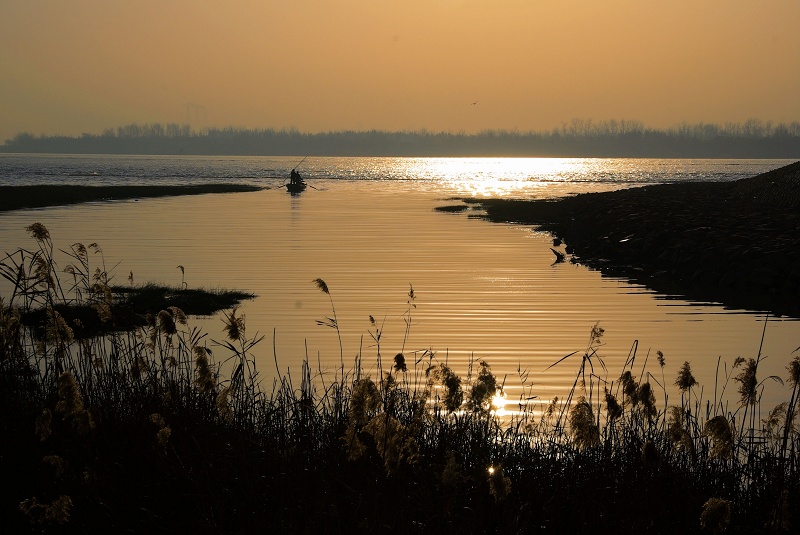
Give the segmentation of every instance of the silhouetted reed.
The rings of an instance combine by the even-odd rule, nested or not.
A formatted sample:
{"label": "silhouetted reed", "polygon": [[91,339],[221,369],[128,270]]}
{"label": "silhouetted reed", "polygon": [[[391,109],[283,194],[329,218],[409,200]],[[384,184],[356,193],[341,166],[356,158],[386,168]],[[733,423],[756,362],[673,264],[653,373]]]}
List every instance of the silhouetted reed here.
{"label": "silhouetted reed", "polygon": [[[15,285],[8,301],[0,300],[0,393],[3,410],[0,457],[14,467],[0,493],[2,517],[9,532],[95,532],[99,530],[242,532],[345,532],[375,530],[487,532],[491,531],[620,532],[781,532],[797,529],[800,453],[796,418],[800,377],[800,355],[788,364],[789,399],[758,419],[765,381],[758,378],[758,359],[736,361],[730,371],[724,366],[721,391],[705,401],[687,361],[679,367],[674,383],[681,395],[680,405],[668,405],[665,355],[639,362],[635,342],[619,373],[610,374],[600,353],[603,331],[599,324],[592,329],[585,349],[553,362],[562,366],[573,354],[582,357],[572,388],[561,397],[538,404],[529,370],[518,370],[523,389],[516,409],[502,413],[505,381],[498,381],[487,361],[469,362],[465,378],[434,350],[408,350],[416,296],[411,288],[406,304],[403,342],[385,368],[381,356],[383,324],[369,318],[377,364],[365,373],[360,350],[352,370],[344,370],[341,333],[329,287],[321,278],[313,282],[330,299],[332,315],[319,323],[337,331],[342,366],[333,381],[304,360],[297,378],[288,372],[263,385],[254,354],[264,336],[248,334],[245,315],[236,306],[223,314],[225,340],[209,340],[178,307],[165,307],[131,330],[108,330],[88,338],[75,338],[56,305],[88,303],[115,321],[106,288],[111,277],[104,267],[92,271],[86,247],[72,246],[71,288],[62,290],[47,229],[36,224],[29,229],[39,248],[7,256],[0,273]],[[20,318],[35,307],[47,310],[41,330],[25,324]],[[740,386],[734,410],[721,397],[731,379]]]}

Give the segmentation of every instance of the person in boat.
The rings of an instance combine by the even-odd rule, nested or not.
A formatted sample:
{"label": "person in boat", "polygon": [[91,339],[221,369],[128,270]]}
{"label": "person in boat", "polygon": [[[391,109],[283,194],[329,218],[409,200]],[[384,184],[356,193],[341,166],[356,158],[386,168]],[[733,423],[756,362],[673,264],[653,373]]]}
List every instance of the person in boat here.
{"label": "person in boat", "polygon": [[296,170],[297,169],[292,169],[291,173],[290,174],[290,183],[293,185],[299,185],[303,184],[303,181],[300,175]]}

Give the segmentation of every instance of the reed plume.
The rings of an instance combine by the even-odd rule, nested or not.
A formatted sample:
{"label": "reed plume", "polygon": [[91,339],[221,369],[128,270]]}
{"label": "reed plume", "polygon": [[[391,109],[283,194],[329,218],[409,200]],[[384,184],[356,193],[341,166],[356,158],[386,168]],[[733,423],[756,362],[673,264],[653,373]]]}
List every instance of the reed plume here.
{"label": "reed plume", "polygon": [[691,367],[688,361],[685,361],[679,371],[674,385],[678,387],[681,392],[684,393],[697,384],[697,382],[691,371]]}
{"label": "reed plume", "polygon": [[796,387],[800,384],[800,355],[794,357],[787,367],[787,369],[789,372],[788,381],[791,386]]}
{"label": "reed plume", "polygon": [[215,405],[217,413],[223,422],[230,424],[234,421],[234,414],[230,398],[231,394],[231,387],[224,387],[219,392],[215,400]]}
{"label": "reed plume", "polygon": [[668,421],[667,434],[675,449],[679,451],[688,452],[694,460],[696,454],[694,442],[690,433],[687,429],[687,424],[684,410],[682,407],[670,406],[667,411],[669,416]]}
{"label": "reed plume", "polygon": [[15,306],[6,306],[2,298],[0,296],[0,363],[10,360],[14,358],[23,356],[21,343],[22,325],[20,310]]}
{"label": "reed plume", "polygon": [[36,222],[26,227],[26,230],[30,233],[33,238],[39,242],[50,242],[50,235],[48,230],[42,223]]}
{"label": "reed plume", "polygon": [[734,440],[733,431],[729,422],[724,416],[719,415],[712,418],[705,423],[704,434],[712,439],[713,443],[710,455],[715,458],[725,459],[730,458],[733,454]]}
{"label": "reed plume", "polygon": [[367,422],[378,409],[381,402],[380,394],[376,385],[370,378],[363,378],[356,381],[353,387],[350,399],[350,417],[351,421],[358,425],[366,424]]}
{"label": "reed plume", "polygon": [[479,365],[480,369],[469,393],[467,403],[467,407],[474,412],[485,412],[489,410],[491,401],[498,389],[497,381],[495,376],[491,372],[490,365],[483,360],[479,360]]}
{"label": "reed plume", "polygon": [[234,306],[229,312],[223,310],[224,318],[224,331],[227,337],[231,341],[239,341],[244,336],[245,326],[245,317],[237,317],[238,307]]}
{"label": "reed plume", "polygon": [[443,403],[447,412],[454,412],[462,405],[464,396],[460,377],[451,370],[447,365],[441,363],[430,367],[426,371],[430,387],[437,384],[445,390]]}
{"label": "reed plume", "polygon": [[772,409],[769,412],[767,416],[761,419],[761,422],[766,438],[777,440],[781,438],[781,427],[788,424],[787,418],[788,402],[781,402]]}
{"label": "reed plume", "polygon": [[740,403],[742,406],[755,405],[757,401],[757,370],[758,364],[755,359],[751,358],[746,361],[743,370],[733,379],[740,383],[738,390],[740,397]]}
{"label": "reed plume", "polygon": [[319,278],[315,278],[312,282],[316,285],[319,290],[328,295],[330,295],[330,292],[328,287],[326,283],[323,279]]}
{"label": "reed plume", "polygon": [[383,460],[387,475],[391,476],[405,465],[415,465],[419,459],[419,451],[418,444],[408,428],[402,424],[395,418],[387,414],[383,413],[374,416],[364,428],[364,432],[370,434],[377,453]]}
{"label": "reed plume", "polygon": [[612,423],[623,415],[623,410],[618,401],[616,397],[605,387],[605,399],[607,411],[607,422]]}
{"label": "reed plume", "polygon": [[792,360],[787,367],[788,374],[788,382],[792,388],[790,399],[787,405],[787,409],[783,437],[781,448],[781,454],[783,458],[786,454],[790,434],[796,432],[796,427],[795,423],[796,415],[796,409],[798,402],[798,391],[800,388],[800,355],[796,355]]}
{"label": "reed plume", "polygon": [[622,385],[623,393],[623,404],[629,404],[635,407],[638,403],[638,394],[639,390],[638,385],[630,370],[626,370],[620,377],[620,384]]}
{"label": "reed plume", "polygon": [[47,307],[47,316],[46,335],[49,342],[53,344],[66,345],[70,344],[74,339],[74,332],[60,313],[51,307]]}
{"label": "reed plume", "polygon": [[165,448],[169,441],[172,431],[170,427],[162,415],[158,413],[154,413],[150,415],[150,421],[157,427],[156,440],[160,447]]}
{"label": "reed plume", "polygon": [[210,367],[208,356],[208,349],[202,346],[195,346],[193,349],[195,356],[195,364],[196,368],[195,379],[195,383],[198,387],[201,393],[208,393],[213,391],[216,386],[216,379]]}
{"label": "reed plume", "polygon": [[393,367],[396,372],[402,372],[404,373],[408,371],[407,365],[406,364],[405,357],[402,353],[398,353],[394,358],[394,365]]}
{"label": "reed plume", "polygon": [[658,412],[656,405],[655,395],[649,382],[644,382],[639,387],[636,398],[641,407],[642,412],[649,420],[653,420],[657,416]]}
{"label": "reed plume", "polygon": [[56,405],[56,411],[63,414],[64,419],[72,422],[73,428],[80,434],[84,434],[94,428],[94,423],[90,413],[85,409],[82,396],[73,375],[71,371],[65,371],[58,377],[58,390],[59,400]]}
{"label": "reed plume", "polygon": [[158,326],[161,331],[168,335],[173,335],[177,333],[177,327],[174,318],[172,314],[169,310],[161,310],[157,316]]}
{"label": "reed plume", "polygon": [[730,501],[720,498],[710,498],[704,503],[700,520],[702,529],[711,531],[716,534],[724,532],[727,528],[730,522],[731,517],[732,505]]}
{"label": "reed plume", "polygon": [[343,354],[343,347],[339,325],[333,300],[328,286],[324,280],[320,278],[317,278],[312,281],[318,289],[328,296],[332,312],[332,317],[326,317],[325,320],[317,320],[318,325],[326,326],[332,328],[336,331],[338,339],[340,351],[340,361],[342,368],[344,367]]}
{"label": "reed plume", "polygon": [[185,268],[183,265],[179,265],[178,264],[177,269],[179,269],[181,273],[181,288],[184,289],[188,288],[188,285],[185,279]]}
{"label": "reed plume", "polygon": [[582,395],[571,409],[569,416],[570,434],[576,446],[580,449],[586,449],[600,444],[600,433],[595,421],[592,406]]}
{"label": "reed plume", "polygon": [[167,445],[172,432],[171,428],[169,426],[165,426],[158,430],[156,436],[156,440],[159,445],[164,449]]}

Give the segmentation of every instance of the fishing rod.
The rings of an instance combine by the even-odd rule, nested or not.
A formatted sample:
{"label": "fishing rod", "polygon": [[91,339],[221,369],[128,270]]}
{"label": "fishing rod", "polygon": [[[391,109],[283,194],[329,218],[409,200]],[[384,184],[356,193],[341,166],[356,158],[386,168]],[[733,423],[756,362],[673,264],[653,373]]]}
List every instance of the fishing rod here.
{"label": "fishing rod", "polygon": [[299,180],[299,173],[296,172],[297,167],[298,167],[306,160],[308,156],[306,155],[301,161],[294,166],[291,173],[292,178],[293,180],[296,174],[298,178]]}
{"label": "fishing rod", "polygon": [[308,157],[309,156],[305,156],[299,163],[294,166],[294,170],[295,169],[301,165]]}

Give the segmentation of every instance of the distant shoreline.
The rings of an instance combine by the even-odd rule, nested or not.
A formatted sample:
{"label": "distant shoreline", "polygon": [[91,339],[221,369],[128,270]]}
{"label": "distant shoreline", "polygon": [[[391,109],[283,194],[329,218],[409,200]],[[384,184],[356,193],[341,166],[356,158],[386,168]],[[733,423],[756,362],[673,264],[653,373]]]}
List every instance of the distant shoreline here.
{"label": "distant shoreline", "polygon": [[237,184],[206,184],[204,185],[176,186],[90,186],[68,185],[4,186],[0,186],[0,212],[15,210],[52,207],[98,201],[121,200],[215,193],[233,193],[257,191],[263,189],[257,186]]}
{"label": "distant shoreline", "polygon": [[610,275],[632,279],[666,295],[678,295],[693,300],[717,302],[729,307],[763,311],[800,318],[800,196],[800,161],[754,177],[731,182],[666,184],[599,193],[589,193],[551,201],[509,200],[469,200],[486,208],[487,219],[496,222],[531,224],[562,239],[579,262]]}
{"label": "distant shoreline", "polygon": [[196,131],[186,124],[130,124],[96,134],[87,133],[80,136],[18,134],[0,145],[0,153],[47,153],[70,154],[263,156],[427,157],[519,157],[652,158],[734,158],[791,159],[800,158],[800,122],[775,124],[753,120],[740,124],[683,124],[667,129],[650,128],[637,121],[597,121],[575,119],[553,130],[536,132],[492,130],[471,134],[466,133],[418,131],[339,131],[308,133],[295,130],[220,128]]}

